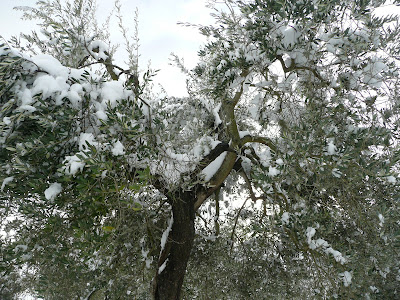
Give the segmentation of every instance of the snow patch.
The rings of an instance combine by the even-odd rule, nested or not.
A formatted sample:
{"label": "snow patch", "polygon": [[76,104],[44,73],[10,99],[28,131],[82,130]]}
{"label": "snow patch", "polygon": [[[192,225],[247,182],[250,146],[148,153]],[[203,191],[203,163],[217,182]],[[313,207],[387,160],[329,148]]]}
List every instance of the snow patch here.
{"label": "snow patch", "polygon": [[46,189],[44,193],[47,200],[53,200],[61,193],[62,189],[62,187],[60,183],[55,182],[50,185],[49,188]]}
{"label": "snow patch", "polygon": [[[60,93],[65,92],[65,96],[67,96],[66,90],[67,92],[70,87],[66,81],[68,77],[64,77],[58,76],[56,77],[48,75],[44,75],[37,77],[33,84],[32,95],[42,94],[43,98],[45,99],[56,93]],[[60,105],[62,102],[60,98],[56,104]]]}
{"label": "snow patch", "polygon": [[339,277],[341,278],[343,282],[345,287],[348,287],[351,283],[352,278],[352,274],[350,272],[346,271],[342,273],[339,273]]}
{"label": "snow patch", "polygon": [[380,227],[382,227],[384,223],[385,222],[384,217],[382,214],[378,214],[378,217],[380,221],[379,224]]}
{"label": "snow patch", "polygon": [[11,182],[14,178],[13,176],[9,177],[8,177],[3,180],[0,191],[3,192],[4,189],[7,184]]}
{"label": "snow patch", "polygon": [[327,146],[327,151],[328,155],[335,155],[336,153],[336,149],[337,149],[333,142],[334,141],[329,141],[328,145]]}
{"label": "snow patch", "polygon": [[91,133],[81,133],[79,139],[79,150],[82,151],[88,150],[88,144],[96,147],[97,148],[99,144],[99,143],[95,141],[95,138],[93,134]]}
{"label": "snow patch", "polygon": [[386,179],[389,183],[395,184],[396,182],[396,178],[393,176],[387,176]]}
{"label": "snow patch", "polygon": [[289,224],[290,214],[288,212],[284,212],[281,217],[282,224],[286,224],[285,225]]}
{"label": "snow patch", "polygon": [[295,46],[299,37],[300,37],[300,33],[292,26],[288,26],[284,28],[280,28],[281,32],[283,37],[281,41],[284,47],[287,48],[291,48]]}
{"label": "snow patch", "polygon": [[306,231],[306,235],[308,244],[310,244],[312,239],[316,232],[315,228],[311,227],[308,227]]}
{"label": "snow patch", "polygon": [[106,45],[103,41],[97,40],[95,40],[89,45],[88,49],[96,60],[104,60],[104,61],[110,56],[106,53],[109,53],[107,43]]}
{"label": "snow patch", "polygon": [[100,120],[107,121],[108,117],[106,113],[102,110],[100,110],[95,113],[98,119]]}
{"label": "snow patch", "polygon": [[158,274],[162,273],[166,266],[168,261],[168,257],[164,262],[159,268],[158,270]]}
{"label": "snow patch", "polygon": [[201,173],[204,177],[204,180],[207,182],[214,176],[221,166],[227,154],[227,152],[226,151],[221,154],[205,168],[203,169]]}
{"label": "snow patch", "polygon": [[214,125],[215,127],[219,126],[222,122],[222,121],[219,115],[219,111],[221,107],[221,103],[219,103],[212,111],[212,112],[214,116],[215,122],[214,120]]}
{"label": "snow patch", "polygon": [[11,120],[10,117],[4,117],[3,119],[3,123],[6,125],[10,125],[11,124]]}
{"label": "snow patch", "polygon": [[248,131],[239,131],[239,136],[241,139],[246,136],[249,136],[250,134],[250,132]]}
{"label": "snow patch", "polygon": [[124,87],[124,83],[121,81],[114,81],[110,82],[105,82],[102,87],[101,92],[101,96],[103,100],[102,103],[103,108],[106,109],[109,104],[113,109],[116,105],[118,100],[120,100],[128,97],[129,95],[128,91],[126,91]]}
{"label": "snow patch", "polygon": [[[63,169],[67,175],[75,175],[78,171],[82,171],[85,165],[85,162],[81,161],[81,159],[76,155],[72,155],[74,156],[66,156],[65,160],[63,161],[64,165]],[[85,155],[81,153],[79,153],[82,155]]]}
{"label": "snow patch", "polygon": [[17,253],[21,251],[22,252],[23,252],[27,251],[28,247],[27,245],[20,244],[18,245],[14,248],[14,252]]}
{"label": "snow patch", "polygon": [[114,145],[111,151],[114,156],[124,155],[125,153],[123,144],[118,140]]}
{"label": "snow patch", "polygon": [[167,239],[171,230],[172,230],[173,220],[173,215],[172,213],[170,220],[169,220],[167,229],[164,231],[161,240],[161,250],[160,254],[163,251],[167,241]]}
{"label": "snow patch", "polygon": [[331,254],[337,262],[343,264],[347,262],[347,258],[343,257],[342,253],[338,251],[333,249],[328,242],[323,239],[320,238],[316,240],[313,240],[313,238],[316,233],[316,229],[312,227],[308,227],[306,231],[306,232],[307,243],[309,244],[309,248],[312,250],[320,249],[327,254]]}
{"label": "snow patch", "polygon": [[68,68],[64,67],[57,59],[50,55],[45,54],[41,54],[35,56],[30,59],[35,65],[45,72],[46,72],[54,76],[60,76],[65,78],[68,77]]}
{"label": "snow patch", "polygon": [[277,176],[280,172],[276,167],[270,166],[269,167],[268,176],[273,177]]}

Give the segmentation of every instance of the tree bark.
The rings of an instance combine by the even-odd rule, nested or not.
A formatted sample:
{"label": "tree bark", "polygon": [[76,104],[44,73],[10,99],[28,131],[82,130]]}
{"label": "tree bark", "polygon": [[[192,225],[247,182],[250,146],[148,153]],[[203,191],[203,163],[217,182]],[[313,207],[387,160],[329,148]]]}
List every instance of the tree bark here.
{"label": "tree bark", "polygon": [[[178,193],[171,197],[170,202],[172,206],[173,218],[173,223],[165,246],[160,255],[157,272],[153,284],[153,298],[156,300],[179,300],[181,296],[181,290],[186,270],[187,265],[193,245],[195,233],[194,221],[195,217],[194,203],[195,201],[195,193],[191,191]],[[160,267],[165,264],[165,268],[161,271]]]}

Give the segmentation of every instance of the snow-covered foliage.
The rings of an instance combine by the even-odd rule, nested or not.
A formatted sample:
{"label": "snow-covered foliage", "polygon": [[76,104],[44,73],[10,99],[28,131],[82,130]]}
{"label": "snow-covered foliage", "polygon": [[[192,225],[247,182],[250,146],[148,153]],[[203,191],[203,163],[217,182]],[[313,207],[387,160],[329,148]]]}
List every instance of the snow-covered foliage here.
{"label": "snow-covered foliage", "polygon": [[114,51],[89,17],[94,1],[71,1],[65,6],[58,0],[40,1],[38,9],[25,9],[27,16],[44,20],[44,40],[36,34],[24,37],[32,44],[23,49],[14,42],[0,45],[0,166],[2,231],[0,252],[7,259],[0,262],[0,290],[2,294],[7,282],[19,276],[23,279],[14,289],[28,288],[49,300],[66,296],[80,298],[96,292],[115,300],[132,294],[145,299],[150,278],[154,276],[155,295],[171,292],[177,299],[189,256],[192,252],[182,293],[185,299],[207,298],[222,299],[396,298],[399,294],[400,258],[397,249],[399,226],[399,73],[400,39],[395,17],[376,18],[373,13],[384,1],[321,1],[317,0],[263,1],[225,1],[223,8],[215,3],[216,25],[197,27],[209,40],[199,52],[199,64],[192,70],[187,70],[189,98],[180,98],[153,94],[151,88],[152,71],[140,73],[137,65],[115,66],[112,59]]}

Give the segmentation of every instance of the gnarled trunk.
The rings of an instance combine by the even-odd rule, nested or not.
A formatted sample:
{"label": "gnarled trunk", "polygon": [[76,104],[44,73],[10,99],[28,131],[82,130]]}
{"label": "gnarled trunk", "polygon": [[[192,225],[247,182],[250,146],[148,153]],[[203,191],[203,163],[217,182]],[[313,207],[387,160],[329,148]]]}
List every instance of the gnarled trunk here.
{"label": "gnarled trunk", "polygon": [[[157,273],[153,283],[153,296],[155,300],[176,300],[180,299],[181,290],[186,270],[187,265],[193,244],[195,233],[194,221],[195,217],[194,203],[195,199],[193,192],[185,192],[175,195],[171,200],[173,215],[173,224],[165,246],[160,256]],[[166,264],[164,270],[159,269],[164,264]]]}
{"label": "gnarled trunk", "polygon": [[[218,190],[235,165],[237,159],[237,155],[233,150],[229,151],[229,143],[222,143],[216,147],[203,159],[199,165],[201,170],[212,162],[223,152],[227,151],[226,157],[216,173],[210,181],[208,187],[199,184],[190,191],[182,191],[171,194],[162,188],[163,184],[157,183],[157,184],[169,200],[168,202],[172,205],[173,219],[172,227],[165,246],[160,255],[157,272],[153,282],[153,300],[179,300],[187,265],[193,245],[195,233],[194,221],[195,219],[195,212],[209,196]],[[188,177],[197,178],[198,169]]]}

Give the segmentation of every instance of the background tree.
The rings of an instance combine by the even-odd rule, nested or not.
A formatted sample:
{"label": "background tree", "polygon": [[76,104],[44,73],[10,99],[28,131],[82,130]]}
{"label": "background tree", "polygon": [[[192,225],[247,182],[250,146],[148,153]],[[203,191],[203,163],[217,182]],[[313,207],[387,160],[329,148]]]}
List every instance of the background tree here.
{"label": "background tree", "polygon": [[[39,9],[26,10],[27,16],[37,18],[43,22],[45,41],[37,33],[26,37],[32,57],[3,44],[1,48],[1,167],[3,171],[1,201],[2,227],[7,234],[2,239],[1,292],[6,298],[26,288],[46,299],[97,297],[146,299],[150,296],[149,282],[155,299],[206,298],[216,299],[311,298],[396,298],[398,294],[399,268],[398,133],[399,113],[399,39],[397,17],[377,18],[373,11],[384,1],[257,1],[226,1],[222,8],[215,4],[215,26],[197,26],[209,41],[199,52],[200,63],[192,70],[186,70],[177,57],[176,63],[187,74],[189,97],[184,99],[155,95],[151,92],[151,71],[139,72],[135,55],[137,44],[131,44],[130,64],[124,68],[114,65],[111,51],[91,20],[79,16],[93,10],[93,1],[72,1],[64,7],[60,1],[38,1]],[[20,285],[8,284],[13,277],[21,277]],[[61,51],[60,61],[39,51],[54,55]],[[56,47],[53,39],[63,42]]]}

